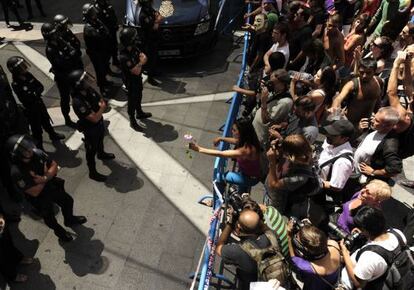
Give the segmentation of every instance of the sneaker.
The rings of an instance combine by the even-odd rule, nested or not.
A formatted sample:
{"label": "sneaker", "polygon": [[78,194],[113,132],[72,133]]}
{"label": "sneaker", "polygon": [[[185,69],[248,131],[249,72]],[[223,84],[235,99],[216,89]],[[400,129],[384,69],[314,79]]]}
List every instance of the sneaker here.
{"label": "sneaker", "polygon": [[139,112],[141,113],[137,113],[136,116],[138,119],[143,119],[152,117],[152,114],[148,112]]}
{"label": "sneaker", "polygon": [[49,136],[50,140],[55,141],[61,140],[65,139],[65,135],[55,132],[51,134],[49,134]]}
{"label": "sneaker", "polygon": [[90,172],[89,174],[89,178],[98,182],[103,182],[107,180],[107,176],[101,174],[95,171],[96,172]]}
{"label": "sneaker", "polygon": [[83,224],[87,222],[87,218],[84,216],[74,216],[69,220],[64,222],[64,224],[66,227],[70,227],[75,225],[79,225]]}
{"label": "sneaker", "polygon": [[111,153],[103,152],[104,153],[99,153],[97,154],[97,158],[101,160],[110,160],[115,158],[115,155]]}

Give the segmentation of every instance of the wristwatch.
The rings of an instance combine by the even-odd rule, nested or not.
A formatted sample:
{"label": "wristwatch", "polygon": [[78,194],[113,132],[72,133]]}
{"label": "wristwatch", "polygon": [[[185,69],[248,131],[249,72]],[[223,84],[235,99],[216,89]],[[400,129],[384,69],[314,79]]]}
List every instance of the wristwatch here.
{"label": "wristwatch", "polygon": [[375,173],[374,175],[375,171],[376,170],[373,170],[370,175],[371,177],[375,177]]}

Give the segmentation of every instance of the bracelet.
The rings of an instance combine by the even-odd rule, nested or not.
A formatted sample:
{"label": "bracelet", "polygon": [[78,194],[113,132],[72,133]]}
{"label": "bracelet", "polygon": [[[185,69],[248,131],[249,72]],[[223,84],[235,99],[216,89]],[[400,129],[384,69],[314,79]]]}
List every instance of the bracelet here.
{"label": "bracelet", "polygon": [[375,177],[375,168],[371,173],[370,175],[371,177]]}

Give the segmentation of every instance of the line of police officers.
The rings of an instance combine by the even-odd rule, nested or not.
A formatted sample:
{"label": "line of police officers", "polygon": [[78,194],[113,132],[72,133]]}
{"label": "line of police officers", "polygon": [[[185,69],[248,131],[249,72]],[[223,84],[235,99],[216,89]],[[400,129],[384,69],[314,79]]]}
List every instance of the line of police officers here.
{"label": "line of police officers", "polygon": [[[127,27],[122,29],[119,35],[122,46],[118,57],[117,31],[118,27],[115,13],[107,0],[96,0],[94,5],[87,4],[82,8],[86,24],[84,32],[87,52],[94,66],[101,95],[92,88],[90,79],[84,68],[80,42],[71,30],[70,20],[65,15],[55,15],[53,23],[45,23],[40,30],[46,42],[46,55],[52,65],[51,72],[55,74],[55,79],[61,98],[61,109],[66,125],[76,128],[84,134],[86,157],[90,178],[102,182],[106,180],[106,176],[99,174],[96,170],[95,158],[106,160],[115,158],[114,154],[105,152],[103,142],[105,130],[102,116],[108,104],[102,96],[107,92],[107,87],[111,85],[106,79],[109,69],[109,62],[112,57],[112,64],[121,68],[124,82],[128,91],[128,112],[131,127],[138,131],[142,130],[136,119],[148,118],[152,115],[143,111],[141,105],[143,84],[142,79],[143,66],[147,64],[147,56],[139,47],[138,35],[136,29]],[[29,71],[30,65],[23,57],[13,56],[6,63],[12,75],[12,87],[23,108],[16,103],[6,75],[0,66],[0,133],[0,155],[11,162],[0,162],[0,175],[3,186],[19,202],[23,194],[43,218],[46,223],[62,241],[71,241],[72,237],[56,220],[53,209],[54,204],[61,206],[65,226],[72,226],[86,223],[86,217],[73,215],[73,198],[64,190],[64,180],[57,177],[58,167],[56,162],[50,159],[43,149],[43,130],[47,132],[52,141],[63,140],[65,136],[56,132],[52,126],[52,122],[42,98],[44,87]],[[79,120],[76,124],[69,116],[71,95],[73,109]],[[158,27],[160,19],[153,10],[154,25]],[[28,137],[31,130],[32,138]],[[108,50],[101,50],[104,46]]]}

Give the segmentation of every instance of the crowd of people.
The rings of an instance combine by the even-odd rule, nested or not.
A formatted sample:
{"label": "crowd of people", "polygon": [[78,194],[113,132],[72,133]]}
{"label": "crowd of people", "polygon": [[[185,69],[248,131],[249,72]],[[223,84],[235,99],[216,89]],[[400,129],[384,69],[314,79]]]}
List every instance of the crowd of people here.
{"label": "crowd of people", "polygon": [[[408,214],[406,227],[399,229],[389,228],[381,206],[391,196],[394,177],[403,172],[403,160],[414,155],[413,84],[414,26],[410,19],[414,11],[411,1],[390,0],[358,1],[302,1],[262,0],[245,18],[248,23],[241,28],[252,32],[248,53],[248,65],[242,87],[234,86],[234,90],[244,97],[240,112],[241,118],[234,123],[231,136],[214,140],[214,146],[223,141],[234,145],[234,149],[219,151],[191,143],[190,149],[204,154],[235,159],[237,163],[236,169],[222,174],[221,182],[231,185],[226,199],[231,212],[219,238],[216,251],[224,263],[236,265],[238,289],[249,289],[250,282],[276,278],[285,289],[297,289],[298,280],[302,282],[302,289],[414,289],[413,274],[413,259],[408,247],[413,245],[413,210]],[[388,280],[395,261],[405,255],[410,257],[410,269],[400,272],[402,278],[392,281]],[[263,200],[258,203],[249,196],[249,190],[254,187],[263,186]],[[414,182],[404,181],[403,185],[413,188]]]}
{"label": "crowd of people", "polygon": [[[163,18],[152,6],[152,1],[139,1],[142,11],[139,18],[141,24],[140,37],[136,28],[120,26],[114,9],[108,0],[95,0],[94,3],[85,3],[82,9],[83,17],[85,23],[83,37],[87,54],[94,68],[95,80],[90,73],[85,71],[81,40],[71,31],[72,23],[67,16],[60,14],[53,17],[53,21],[44,23],[40,29],[46,45],[45,51],[60,95],[60,107],[66,125],[82,133],[86,151],[86,161],[91,179],[100,182],[105,182],[108,177],[97,172],[95,158],[106,160],[114,159],[115,155],[104,151],[105,128],[103,115],[108,109],[109,90],[115,84],[108,80],[108,74],[121,78],[128,96],[128,112],[131,128],[136,131],[146,130],[137,120],[152,117],[151,113],[144,112],[141,106],[143,85],[142,73],[147,70],[149,83],[153,85],[159,85],[153,77],[157,54],[157,38],[159,25]],[[47,132],[50,140],[54,145],[67,137],[55,131],[51,118],[43,101],[44,86],[30,71],[30,61],[20,56],[12,56],[7,61],[7,68],[12,76],[10,83],[2,66],[0,66],[0,117],[2,125],[0,131],[0,144],[2,161],[0,167],[0,180],[1,200],[23,205],[42,218],[47,226],[54,231],[60,242],[71,242],[74,236],[56,221],[55,205],[60,206],[65,227],[77,226],[87,222],[87,217],[74,215],[74,200],[66,191],[64,185],[65,181],[58,176],[59,166],[45,151],[43,145],[43,131]],[[10,223],[20,222],[20,212],[4,212],[4,207],[0,202],[0,272],[8,282],[25,282],[29,276],[19,273],[20,266],[33,263],[33,258],[24,256],[14,245],[9,229]],[[6,21],[10,26],[7,12],[9,7],[14,12],[20,25],[26,25],[18,15],[18,0],[2,0]],[[75,123],[70,116],[71,105],[78,119]],[[33,17],[29,0],[25,0],[28,6],[29,19]],[[35,0],[41,14],[45,15],[39,0]],[[111,71],[111,63],[115,71]],[[14,96],[20,101],[19,105]]]}

